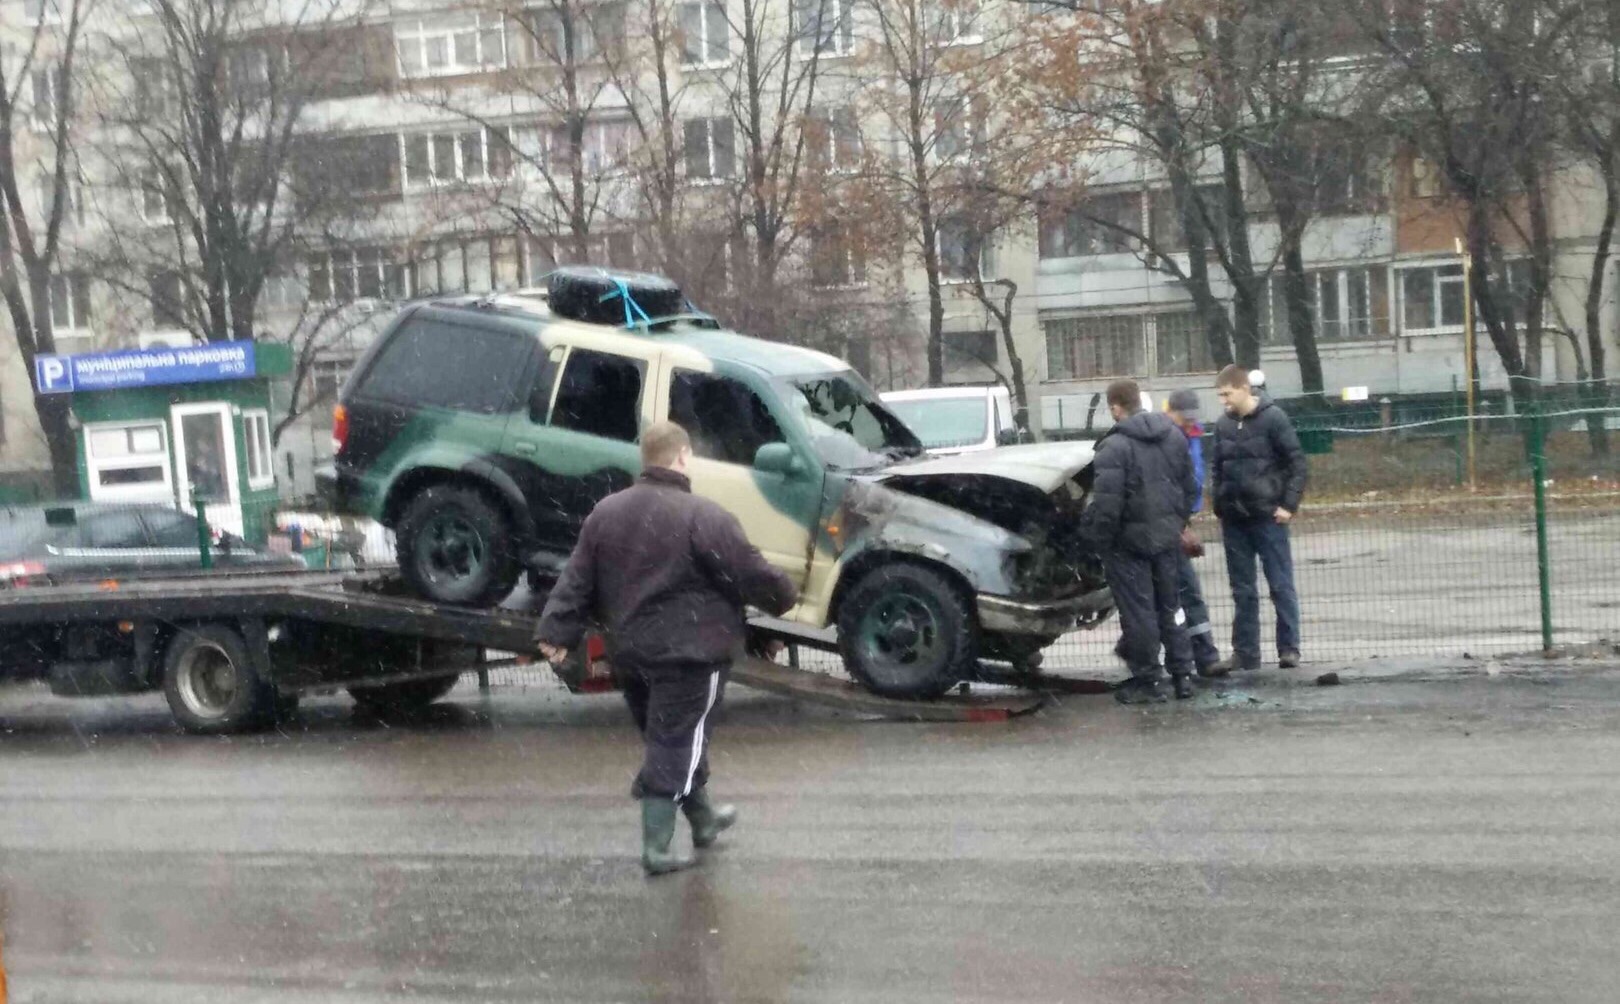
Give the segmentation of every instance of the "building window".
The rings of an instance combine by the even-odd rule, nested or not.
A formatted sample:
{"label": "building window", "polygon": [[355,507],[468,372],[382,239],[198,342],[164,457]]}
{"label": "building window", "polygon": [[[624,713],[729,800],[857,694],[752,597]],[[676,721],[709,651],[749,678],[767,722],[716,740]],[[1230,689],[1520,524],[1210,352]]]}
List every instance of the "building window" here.
{"label": "building window", "polygon": [[506,65],[504,22],[498,14],[455,13],[396,23],[395,34],[399,74],[406,79],[469,73],[501,68]]}
{"label": "building window", "polygon": [[396,252],[389,248],[370,247],[338,250],[312,257],[308,263],[309,297],[314,302],[345,304],[362,299],[401,300],[411,294],[406,266],[401,263]]}
{"label": "building window", "polygon": [[58,23],[61,19],[60,0],[23,0],[23,9],[25,21],[32,24],[47,23]]}
{"label": "building window", "polygon": [[[85,218],[82,182],[70,172],[65,180],[64,202],[62,220],[64,224],[83,225]],[[53,206],[56,192],[56,181],[54,172],[48,172],[39,178],[41,210],[42,219],[48,219]]]}
{"label": "building window", "polygon": [[176,105],[174,85],[164,62],[160,59],[143,57],[130,60],[130,70],[133,82],[133,110],[136,115],[149,119],[163,119],[171,114]]}
{"label": "building window", "polygon": [[685,157],[688,177],[692,179],[721,179],[730,177],[734,169],[734,143],[733,122],[728,118],[689,119],[684,123]]}
{"label": "building window", "polygon": [[[1310,310],[1317,339],[1321,343],[1365,341],[1388,337],[1390,328],[1388,266],[1377,266],[1314,270],[1306,274]],[[1293,345],[1293,338],[1287,308],[1285,275],[1275,273],[1268,279],[1266,300],[1262,307],[1261,327],[1263,343],[1270,345]]]}
{"label": "building window", "polygon": [[937,230],[940,274],[943,281],[971,281],[977,278],[989,278],[993,272],[993,259],[990,238],[965,219],[953,216],[940,219]]}
{"label": "building window", "polygon": [[528,12],[529,56],[532,61],[565,66],[571,66],[615,55],[621,50],[624,37],[625,9],[621,3],[599,3],[590,5],[570,5],[563,9],[549,8],[533,9]]}
{"label": "building window", "polygon": [[[533,173],[557,172],[566,174],[571,162],[569,156],[572,140],[568,124],[553,125],[519,127],[511,130],[509,143],[526,169]],[[593,120],[582,123],[579,139],[581,166],[587,176],[601,175],[617,170],[626,162],[633,135],[631,124],[625,120]]]}
{"label": "building window", "polygon": [[933,107],[934,123],[934,151],[938,160],[946,163],[968,159],[982,150],[984,142],[984,109],[982,104],[965,97],[956,97],[935,102]]}
{"label": "building window", "polygon": [[61,69],[54,66],[32,71],[31,78],[32,97],[29,120],[31,127],[39,132],[53,130],[57,122],[57,111],[61,99],[63,79]]}
{"label": "building window", "polygon": [[973,331],[949,331],[942,333],[945,356],[945,365],[948,371],[970,371],[995,368],[999,360],[997,332],[989,330]]}
{"label": "building window", "polygon": [[177,270],[159,270],[148,274],[149,302],[153,330],[175,330],[184,328],[183,277]]}
{"label": "building window", "polygon": [[846,55],[853,51],[853,19],[852,0],[793,0],[793,21],[800,54],[804,56],[823,55]]}
{"label": "building window", "polygon": [[172,483],[166,431],[163,422],[143,422],[128,424],[90,424],[85,427],[86,458],[92,497],[97,499],[140,498],[152,499],[172,497]]}
{"label": "building window", "polygon": [[829,110],[823,109],[813,113],[806,124],[806,139],[812,161],[822,168],[830,170],[849,170],[858,167],[861,156],[861,136],[855,109],[845,106]]}
{"label": "building window", "polygon": [[959,44],[972,44],[982,41],[979,25],[979,10],[976,0],[935,0],[934,17],[934,36],[938,43],[946,45]]}
{"label": "building window", "polygon": [[865,255],[852,239],[847,227],[832,227],[813,232],[811,238],[811,262],[812,284],[819,288],[853,287],[864,285],[866,281]]}
{"label": "building window", "polygon": [[335,400],[341,387],[349,372],[351,365],[350,360],[318,359],[312,365],[309,378],[310,384],[310,403],[315,404]]}
{"label": "building window", "polygon": [[[1154,250],[1164,254],[1186,252],[1189,244],[1183,215],[1171,189],[1156,189],[1146,193],[1148,208],[1148,231]],[[1206,226],[1218,234],[1224,233],[1225,215],[1221,207],[1222,190],[1220,186],[1209,185],[1196,188],[1194,212],[1202,214]]]}
{"label": "building window", "polygon": [[1213,371],[1203,322],[1195,310],[1156,313],[1092,315],[1043,321],[1047,352],[1048,380],[1093,379],[1153,375],[1164,376]]}
{"label": "building window", "polygon": [[168,224],[176,218],[174,194],[164,170],[153,166],[142,172],[140,180],[141,214],[144,221],[150,224]]}
{"label": "building window", "polygon": [[1417,334],[1461,329],[1465,323],[1465,281],[1461,263],[1401,269],[1402,329],[1404,334]]}
{"label": "building window", "polygon": [[722,3],[682,3],[678,9],[678,23],[680,35],[682,65],[686,67],[723,65],[730,62],[729,28],[724,7]]}
{"label": "building window", "polygon": [[505,128],[488,129],[476,128],[451,132],[413,133],[402,136],[404,172],[404,182],[407,187],[421,187],[438,184],[469,183],[504,179],[511,174],[511,141]]}
{"label": "building window", "polygon": [[84,332],[90,328],[90,281],[87,273],[71,272],[52,276],[50,283],[50,319],[53,332],[62,333]]}
{"label": "building window", "polygon": [[1132,252],[1134,235],[1142,232],[1142,192],[1124,192],[1091,197],[1081,206],[1071,210],[1043,209],[1040,218],[1039,248],[1041,258],[1064,258]]}
{"label": "building window", "polygon": [[263,409],[243,411],[243,429],[247,461],[248,485],[250,489],[261,490],[274,485],[274,474],[272,460],[269,413]]}

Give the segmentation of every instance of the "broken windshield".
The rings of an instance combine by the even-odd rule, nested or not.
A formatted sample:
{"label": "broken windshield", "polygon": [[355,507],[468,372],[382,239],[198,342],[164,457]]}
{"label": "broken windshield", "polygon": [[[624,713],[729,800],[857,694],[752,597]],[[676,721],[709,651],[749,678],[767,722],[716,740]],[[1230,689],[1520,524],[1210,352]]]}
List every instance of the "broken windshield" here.
{"label": "broken windshield", "polygon": [[851,371],[790,378],[783,380],[786,399],[795,407],[809,432],[818,455],[829,468],[848,471],[869,469],[921,454],[924,449],[915,435],[881,403],[876,394],[858,375]]}

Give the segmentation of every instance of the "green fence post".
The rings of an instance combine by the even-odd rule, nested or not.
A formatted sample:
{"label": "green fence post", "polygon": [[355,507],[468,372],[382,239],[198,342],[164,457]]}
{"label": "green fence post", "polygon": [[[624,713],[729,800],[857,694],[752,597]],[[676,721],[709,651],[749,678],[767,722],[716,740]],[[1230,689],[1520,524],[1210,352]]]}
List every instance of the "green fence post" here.
{"label": "green fence post", "polygon": [[1546,440],[1545,421],[1540,404],[1533,404],[1531,414],[1531,459],[1534,488],[1542,641],[1544,653],[1553,649],[1553,636],[1547,525],[1545,444]]}
{"label": "green fence post", "polygon": [[213,562],[209,529],[206,517],[206,503],[202,496],[194,490],[192,500],[196,515],[197,529],[200,554],[200,568],[207,571],[213,567]]}

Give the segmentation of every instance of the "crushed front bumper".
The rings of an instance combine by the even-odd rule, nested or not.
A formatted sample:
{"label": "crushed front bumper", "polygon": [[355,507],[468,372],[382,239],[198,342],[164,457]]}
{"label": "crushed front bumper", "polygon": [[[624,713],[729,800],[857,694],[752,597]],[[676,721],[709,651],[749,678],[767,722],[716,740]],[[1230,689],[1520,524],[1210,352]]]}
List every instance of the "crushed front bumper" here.
{"label": "crushed front bumper", "polygon": [[1028,602],[984,594],[977,595],[976,602],[980,626],[987,633],[1055,637],[1073,629],[1076,625],[1096,620],[1113,608],[1112,592],[1106,587],[1083,595],[1059,601],[1043,602]]}

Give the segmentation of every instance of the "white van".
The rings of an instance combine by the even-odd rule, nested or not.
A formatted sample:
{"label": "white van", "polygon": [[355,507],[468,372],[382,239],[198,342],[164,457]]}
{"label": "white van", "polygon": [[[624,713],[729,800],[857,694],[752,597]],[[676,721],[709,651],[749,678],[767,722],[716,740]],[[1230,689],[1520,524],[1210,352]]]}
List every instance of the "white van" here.
{"label": "white van", "polygon": [[889,392],[881,395],[884,404],[917,435],[930,454],[942,456],[965,454],[993,449],[999,445],[1010,445],[1019,442],[1010,393],[1004,385],[965,386]]}

